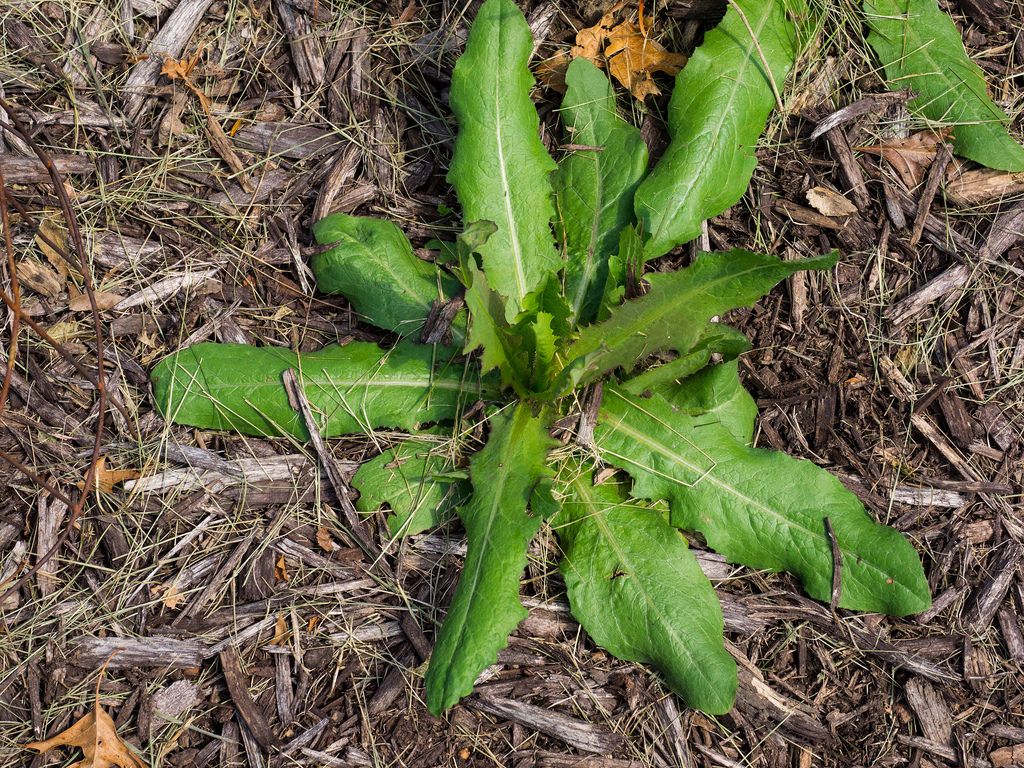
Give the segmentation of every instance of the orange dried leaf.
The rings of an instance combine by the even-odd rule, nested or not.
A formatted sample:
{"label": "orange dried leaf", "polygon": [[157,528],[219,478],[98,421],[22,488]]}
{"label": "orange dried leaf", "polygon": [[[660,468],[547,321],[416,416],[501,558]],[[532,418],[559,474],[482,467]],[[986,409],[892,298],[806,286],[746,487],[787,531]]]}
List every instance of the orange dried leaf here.
{"label": "orange dried leaf", "polygon": [[279,555],[275,562],[274,569],[274,577],[276,581],[288,581],[289,576],[285,559],[283,555]]}
{"label": "orange dried leaf", "polygon": [[608,69],[611,75],[628,88],[635,98],[642,101],[649,95],[656,95],[661,92],[651,76],[657,72],[675,75],[681,70],[686,61],[686,57],[680,54],[671,53],[658,43],[644,34],[637,25],[627,21],[614,28],[611,32],[604,52],[608,62]]}
{"label": "orange dried leaf", "polygon": [[911,135],[905,139],[891,142],[883,142],[878,145],[855,147],[856,150],[880,156],[893,167],[908,189],[913,189],[921,183],[927,170],[937,154],[938,146],[946,140],[950,134],[950,130],[946,129],[940,132],[922,131]]}
{"label": "orange dried leaf", "polygon": [[327,528],[323,526],[317,527],[316,536],[316,540],[321,549],[328,553],[334,553],[336,546]]}
{"label": "orange dried leaf", "polygon": [[659,72],[676,75],[686,62],[686,57],[680,54],[671,53],[650,37],[652,19],[641,16],[639,23],[625,20],[615,25],[615,14],[621,7],[621,3],[604,15],[594,26],[581,30],[576,37],[576,44],[571,51],[572,58],[584,57],[603,69],[607,64],[608,72],[631,92],[636,99],[643,100],[648,95],[657,95],[660,91],[653,79],[653,74]]}
{"label": "orange dried leaf", "polygon": [[161,74],[166,76],[172,80],[181,79],[187,81],[191,79],[191,74],[198,64],[201,55],[201,51],[196,51],[193,55],[187,58],[179,60],[169,56],[165,58],[161,70]]}
{"label": "orange dried leaf", "polygon": [[118,736],[115,725],[111,717],[101,708],[97,697],[93,711],[88,714],[64,731],[44,741],[26,744],[25,748],[44,753],[58,746],[76,747],[82,750],[83,758],[72,768],[145,768],[145,763],[138,758]]}
{"label": "orange dried leaf", "polygon": [[105,457],[101,457],[97,463],[94,483],[96,490],[102,493],[112,493],[115,485],[126,480],[133,480],[139,478],[142,474],[137,470],[115,470],[107,468]]}
{"label": "orange dried leaf", "polygon": [[289,640],[292,633],[288,630],[287,623],[283,614],[278,614],[275,620],[275,629],[273,637],[270,644],[277,646],[284,646]]}

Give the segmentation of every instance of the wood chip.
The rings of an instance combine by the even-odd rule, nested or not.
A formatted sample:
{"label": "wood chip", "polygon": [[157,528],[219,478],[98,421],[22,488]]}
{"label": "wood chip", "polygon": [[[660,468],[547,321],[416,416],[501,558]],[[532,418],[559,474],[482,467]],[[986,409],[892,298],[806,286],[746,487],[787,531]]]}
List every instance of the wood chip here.
{"label": "wood chip", "polygon": [[963,291],[967,289],[971,271],[967,265],[957,264],[934,278],[916,291],[885,310],[884,315],[897,328],[909,322],[937,301],[956,291]]}
{"label": "wood chip", "polygon": [[980,252],[984,258],[993,259],[999,258],[1018,242],[1024,239],[1024,201],[1000,213],[993,222]]}
{"label": "wood chip", "polygon": [[159,30],[146,48],[147,56],[134,65],[122,89],[124,95],[125,113],[132,119],[137,117],[149,94],[149,89],[157,82],[164,59],[168,57],[179,58],[192,37],[213,0],[180,0],[168,18],[164,21]]}
{"label": "wood chip", "polygon": [[139,306],[156,304],[169,298],[190,290],[200,291],[204,289],[213,290],[211,284],[218,273],[218,269],[192,271],[164,278],[132,295],[125,298],[112,308],[116,311],[122,311]]}
{"label": "wood chip", "polygon": [[276,742],[266,718],[255,702],[249,690],[248,677],[243,671],[237,653],[232,649],[226,649],[219,654],[223,674],[234,705],[241,719],[249,729],[256,742],[265,750],[273,749]]}
{"label": "wood chip", "polygon": [[968,603],[964,615],[964,622],[971,627],[974,632],[980,634],[990,625],[997,611],[1001,606],[1013,580],[1024,550],[1023,546],[1009,539],[1003,546],[1003,550],[993,564],[989,575],[981,586],[976,591]]}
{"label": "wood chip", "polygon": [[119,669],[137,667],[152,667],[170,669],[192,668],[200,666],[205,655],[205,645],[198,640],[163,637],[122,638],[113,637],[101,638],[88,637],[79,641],[72,651],[69,660],[73,665],[87,669],[93,669],[107,662],[108,669]]}
{"label": "wood chip", "polygon": [[904,103],[914,96],[911,90],[907,89],[901,91],[873,94],[860,99],[832,113],[818,123],[809,140],[814,141],[833,129],[866,114],[880,112],[896,103]]}
{"label": "wood chip", "polygon": [[809,204],[817,211],[827,217],[839,218],[858,213],[858,208],[844,196],[831,188],[823,186],[817,186],[807,190],[805,195]]}
{"label": "wood chip", "polygon": [[285,122],[266,122],[244,127],[235,134],[233,141],[240,146],[251,151],[298,160],[310,160],[343,149],[348,143],[341,135],[330,129],[312,125],[296,124]]}
{"label": "wood chip", "polygon": [[949,710],[940,692],[930,683],[919,678],[911,678],[904,687],[908,702],[915,715],[924,737],[933,742],[944,745],[951,745],[953,725]]}
{"label": "wood chip", "polygon": [[578,719],[562,713],[522,702],[481,693],[465,701],[469,706],[499,717],[507,719],[550,736],[585,752],[601,755],[612,754],[620,748],[622,741],[620,737],[604,728]]}

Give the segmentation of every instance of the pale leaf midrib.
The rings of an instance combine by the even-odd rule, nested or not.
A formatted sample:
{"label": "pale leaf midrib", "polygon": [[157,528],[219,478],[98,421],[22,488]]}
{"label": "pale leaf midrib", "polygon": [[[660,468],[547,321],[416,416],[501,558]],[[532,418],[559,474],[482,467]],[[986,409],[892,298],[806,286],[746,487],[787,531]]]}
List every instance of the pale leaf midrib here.
{"label": "pale leaf midrib", "polygon": [[[715,475],[714,468],[702,470],[668,447],[648,435],[629,426],[621,416],[602,422],[610,428],[627,436],[664,457],[678,463],[699,476],[702,482],[708,482],[754,508],[779,521],[786,527],[792,527],[816,539],[824,540],[827,545],[831,546],[824,531],[816,531],[787,517],[780,512],[749,496]],[[891,574],[864,557],[839,545],[839,549],[846,557],[865,566],[887,579],[892,577],[895,584],[909,595],[916,597],[914,593]],[[643,471],[648,471],[640,463],[622,456]]]}
{"label": "pale leaf midrib", "polygon": [[[752,39],[749,46],[743,49],[744,56],[731,90],[726,104],[717,109],[719,119],[714,125],[714,130],[711,134],[717,144],[717,137],[721,135],[724,124],[730,119],[735,120],[737,111],[734,107],[738,93],[744,90],[741,86],[748,66],[755,56],[754,40]],[[704,153],[694,172],[688,176],[684,191],[675,196],[682,202],[672,210],[671,215],[667,212],[661,216],[658,226],[651,235],[652,241],[657,241],[669,223],[684,207],[694,188],[703,182],[705,170],[711,161],[713,153],[709,151]],[[773,7],[770,2],[763,5],[764,13],[757,21],[757,27],[751,25],[756,36],[763,30],[772,14]],[[766,73],[769,78],[774,76],[770,71]]]}
{"label": "pale leaf midrib", "polygon": [[[691,667],[701,679],[707,683],[709,690],[714,690],[718,687],[716,681],[705,673],[704,668],[697,661],[690,650],[687,638],[680,636],[675,630],[673,625],[650,595],[642,579],[636,578],[631,582],[635,587],[635,591],[639,593],[651,612],[661,621],[661,625],[673,639],[675,647],[682,650],[690,661]],[[624,550],[619,547],[608,525],[600,511],[595,511],[590,517],[600,530],[601,534],[620,561],[634,573],[638,573],[640,569],[633,565],[631,559]],[[594,497],[586,489],[580,495],[588,498],[588,504],[593,507],[597,506],[593,501]],[[585,488],[584,483],[577,479],[576,483],[579,490]]]}

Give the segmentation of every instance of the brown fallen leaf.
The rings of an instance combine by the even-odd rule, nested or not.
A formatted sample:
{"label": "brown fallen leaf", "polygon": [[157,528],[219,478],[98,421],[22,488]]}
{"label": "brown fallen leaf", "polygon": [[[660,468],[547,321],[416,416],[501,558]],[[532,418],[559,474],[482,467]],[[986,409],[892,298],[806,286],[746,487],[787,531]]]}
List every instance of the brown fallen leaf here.
{"label": "brown fallen leaf", "polygon": [[252,192],[253,188],[241,159],[235,151],[212,109],[213,102],[206,92],[193,81],[192,74],[198,64],[202,51],[198,50],[190,57],[183,59],[165,58],[160,72],[172,80],[180,80],[186,88],[195,95],[206,118],[206,133],[211,145],[236,175],[238,184],[247,192]]}
{"label": "brown fallen leaf", "polygon": [[162,598],[162,602],[167,608],[176,609],[180,607],[185,601],[185,597],[180,591],[175,583],[172,583],[167,589]]}
{"label": "brown fallen leaf", "polygon": [[565,91],[565,71],[572,59],[582,57],[607,70],[616,80],[630,90],[634,97],[642,101],[649,95],[656,95],[661,92],[653,78],[654,73],[677,74],[686,62],[686,56],[668,51],[651,37],[652,17],[644,17],[642,2],[639,7],[637,23],[627,19],[616,24],[616,16],[623,6],[620,2],[601,17],[597,23],[578,32],[575,45],[568,54],[561,53],[544,61],[538,66],[536,74],[543,84],[560,92]]}
{"label": "brown fallen leaf", "polygon": [[609,32],[607,45],[604,50],[609,73],[630,90],[636,99],[642,101],[649,95],[658,95],[660,91],[652,75],[657,72],[674,75],[681,70],[686,61],[686,56],[670,52],[647,35],[647,28],[625,20]]}
{"label": "brown fallen leaf", "polygon": [[271,645],[279,646],[283,646],[287,644],[291,637],[291,633],[287,626],[286,620],[283,614],[278,614],[275,620],[275,629],[274,634],[270,642]]}
{"label": "brown fallen leaf", "polygon": [[822,186],[817,186],[807,190],[805,195],[810,206],[822,214],[829,217],[843,217],[857,213],[857,207],[843,195],[833,189]]}
{"label": "brown fallen leaf", "polygon": [[[98,310],[102,311],[111,309],[119,303],[124,297],[118,294],[110,292],[97,291],[93,293]],[[91,306],[87,294],[82,293],[70,299],[68,307],[72,311],[78,312],[83,311],[91,311]]]}
{"label": "brown fallen leaf", "polygon": [[275,581],[282,582],[286,582],[289,580],[289,576],[285,559],[283,555],[279,555],[274,564],[274,575]]}
{"label": "brown fallen leaf", "polygon": [[951,129],[944,129],[940,131],[921,131],[901,140],[881,143],[877,145],[853,147],[855,150],[880,156],[893,167],[908,189],[914,189],[921,183],[927,170],[935,158],[939,145],[949,137]]}
{"label": "brown fallen leaf", "polygon": [[326,553],[332,553],[336,550],[336,545],[328,530],[325,526],[318,526],[315,537],[318,544]]}
{"label": "brown fallen leaf", "polygon": [[39,222],[38,231],[35,237],[35,242],[47,260],[61,277],[67,279],[71,274],[67,262],[53,245],[59,246],[67,254],[67,231],[63,223],[54,218],[46,217]]}
{"label": "brown fallen leaf", "polygon": [[48,266],[31,258],[23,258],[18,262],[16,267],[18,278],[22,283],[36,293],[52,298],[56,297],[62,290],[63,284],[58,274]]}
{"label": "brown fallen leaf", "polygon": [[945,182],[946,194],[952,201],[963,208],[997,201],[1024,193],[1024,173],[1013,173],[982,168],[966,169],[964,163],[949,163]]}
{"label": "brown fallen leaf", "polygon": [[25,748],[33,750],[41,754],[59,746],[77,747],[82,750],[83,759],[72,765],[73,768],[146,768],[146,764],[134,754],[118,735],[113,719],[100,707],[98,689],[93,711],[83,717],[63,732],[43,741],[26,744]]}
{"label": "brown fallen leaf", "polygon": [[112,493],[115,485],[126,480],[131,480],[139,478],[142,474],[137,470],[118,470],[108,469],[106,465],[106,457],[100,457],[97,463],[94,482],[96,490],[101,493]]}

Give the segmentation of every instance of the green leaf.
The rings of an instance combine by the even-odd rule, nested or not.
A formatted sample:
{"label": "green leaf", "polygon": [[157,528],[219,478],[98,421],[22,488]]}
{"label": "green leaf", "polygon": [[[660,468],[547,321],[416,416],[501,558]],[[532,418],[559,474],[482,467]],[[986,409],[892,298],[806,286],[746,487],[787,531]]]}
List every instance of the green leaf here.
{"label": "green leaf", "polygon": [[520,10],[512,0],[488,0],[481,7],[472,26],[464,53],[458,60],[453,73],[450,102],[460,127],[447,179],[456,189],[465,221],[489,220],[497,224],[497,231],[480,250],[484,269],[491,287],[507,298],[505,317],[510,323],[519,314],[522,299],[562,266],[550,226],[554,213],[549,173],[556,167],[540,140],[538,116],[529,94],[534,81],[528,67],[533,45],[531,32]]}
{"label": "green leaf", "polygon": [[352,485],[361,493],[355,505],[359,511],[369,513],[388,505],[394,513],[386,519],[391,536],[402,537],[416,534],[442,524],[454,515],[455,507],[468,496],[468,484],[453,472],[451,450],[448,444],[433,447],[422,439],[414,437],[386,450],[377,456],[362,464],[352,479]]}
{"label": "green leaf", "polygon": [[623,382],[621,386],[624,391],[637,395],[650,391],[656,391],[671,400],[670,392],[674,391],[678,382],[696,373],[708,365],[714,352],[721,354],[726,361],[733,360],[750,348],[750,343],[742,334],[729,326],[721,323],[708,323],[699,339],[690,350],[672,360],[652,368]]}
{"label": "green leaf", "polygon": [[[745,192],[756,165],[755,147],[776,102],[772,82],[780,93],[795,57],[795,32],[779,0],[735,0],[743,16],[731,4],[719,26],[707,32],[703,41],[678,76],[669,107],[668,124],[672,141],[660,161],[635,192],[635,211],[647,238],[645,249],[648,260],[664,254],[674,247],[698,237],[703,222],[735,204]],[[766,71],[762,55],[770,70]]]}
{"label": "green leaf", "polygon": [[708,545],[733,562],[756,568],[795,573],[811,596],[827,602],[831,599],[833,560],[824,520],[830,518],[841,557],[841,607],[903,615],[920,612],[930,605],[929,588],[916,550],[899,532],[872,521],[857,498],[833,476],[813,464],[781,453],[751,448],[739,442],[719,420],[681,414],[658,394],[642,400],[610,387],[606,392],[594,438],[603,461],[626,470],[634,479],[633,496],[670,501],[672,525],[703,533]]}
{"label": "green leaf", "polygon": [[358,314],[377,327],[405,336],[418,334],[435,300],[454,297],[458,290],[457,282],[435,266],[416,257],[406,236],[394,223],[385,220],[335,213],[313,224],[315,241],[323,245],[337,244],[330,251],[313,256],[312,267],[319,291],[344,295]]}
{"label": "green leaf", "polygon": [[405,341],[389,351],[366,342],[353,342],[343,346],[332,345],[318,351],[299,355],[283,348],[205,343],[183,349],[160,362],[151,373],[156,407],[165,418],[176,423],[207,429],[230,430],[257,436],[289,436],[308,440],[308,431],[289,403],[281,378],[284,371],[293,368],[319,422],[318,427],[324,437],[366,432],[375,428],[415,429],[419,424],[454,419],[462,405],[483,394],[495,394],[491,385],[482,391],[474,373],[456,365],[435,365],[435,349]]}
{"label": "green leaf", "polygon": [[527,507],[540,482],[549,474],[544,459],[554,443],[548,435],[546,418],[532,415],[528,405],[520,403],[508,412],[495,415],[488,443],[469,463],[474,495],[459,511],[468,537],[468,552],[459,584],[434,648],[426,678],[426,697],[428,709],[437,716],[470,692],[477,677],[489,665],[495,663],[498,651],[505,646],[509,635],[527,614],[519,600],[519,581],[526,564],[526,550],[543,519]]}
{"label": "green leaf", "polygon": [[730,711],[737,687],[736,664],[723,646],[723,615],[713,588],[681,535],[667,524],[660,513],[625,499],[620,486],[610,482],[594,487],[587,473],[580,473],[563,488],[562,510],[554,522],[565,553],[561,566],[574,616],[597,643],[618,658],[654,665],[662,674],[669,686],[693,707],[713,715]]}
{"label": "green leaf", "polygon": [[573,383],[591,380],[599,374],[620,367],[631,368],[647,356],[670,348],[683,353],[689,351],[699,339],[710,319],[729,310],[751,304],[767,292],[779,281],[799,270],[831,268],[838,258],[835,253],[803,260],[783,261],[776,257],[738,250],[724,253],[701,254],[690,267],[676,272],[647,275],[650,289],[644,296],[627,302],[613,310],[608,319],[583,329],[577,342],[568,349],[566,375]]}
{"label": "green leaf", "polygon": [[499,295],[490,288],[486,275],[473,264],[462,270],[463,278],[468,285],[464,297],[470,316],[467,340],[464,351],[468,353],[478,348],[483,349],[480,361],[483,374],[498,368],[503,387],[515,386],[519,390],[523,389],[530,377],[528,364],[510,331],[510,327],[504,317],[505,306]]}
{"label": "green leaf", "polygon": [[568,257],[565,278],[565,290],[578,323],[585,325],[596,317],[607,280],[609,256],[617,250],[620,231],[631,223],[633,193],[646,171],[648,151],[639,130],[618,116],[613,88],[605,75],[586,58],[573,59],[566,73],[567,89],[562,103],[561,118],[568,142],[595,149],[577,149],[562,160],[553,178],[558,214],[559,238],[564,241]]}
{"label": "green leaf", "polygon": [[667,383],[656,390],[674,409],[692,416],[700,416],[696,423],[702,424],[714,421],[723,426],[735,440],[747,446],[752,445],[758,410],[756,402],[743,386],[738,375],[738,360],[733,360],[707,367],[677,383]]}
{"label": "green leaf", "polygon": [[910,88],[919,95],[908,104],[913,111],[935,122],[952,126],[955,153],[994,169],[1015,172],[1024,171],[1024,148],[1011,137],[1007,130],[1010,119],[989,95],[983,71],[969,58],[956,25],[934,0],[864,0],[864,11],[870,31],[868,41],[883,64],[888,85],[894,89]]}

